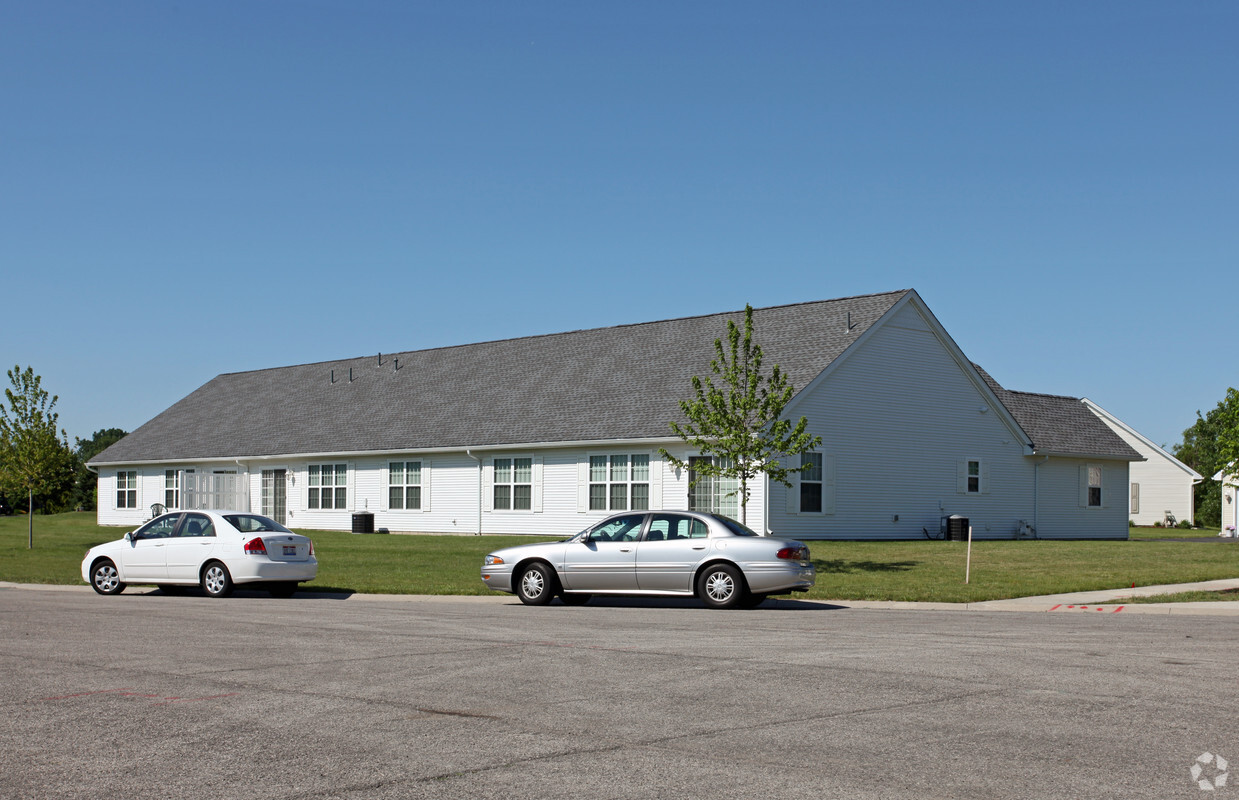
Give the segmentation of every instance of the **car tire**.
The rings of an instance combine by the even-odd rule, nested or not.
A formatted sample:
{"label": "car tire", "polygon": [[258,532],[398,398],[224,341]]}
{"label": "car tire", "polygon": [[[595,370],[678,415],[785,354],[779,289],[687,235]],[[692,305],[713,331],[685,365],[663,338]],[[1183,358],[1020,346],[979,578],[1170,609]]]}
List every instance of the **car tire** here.
{"label": "car tire", "polygon": [[119,594],[126,588],[126,584],[120,581],[118,572],[113,562],[108,559],[101,559],[92,565],[90,575],[92,588],[101,595],[112,595]]}
{"label": "car tire", "polygon": [[267,590],[273,597],[282,598],[287,598],[292,596],[297,589],[298,583],[290,580],[286,582],[274,582],[267,585]]}
{"label": "car tire", "polygon": [[560,594],[560,599],[565,605],[574,606],[584,605],[589,602],[592,596],[588,594],[578,593],[569,593],[565,592]]}
{"label": "car tire", "polygon": [[733,608],[740,604],[748,593],[747,587],[739,570],[733,565],[721,563],[708,566],[699,575],[697,585],[698,596],[711,608]]}
{"label": "car tire", "polygon": [[547,605],[558,592],[557,580],[553,571],[547,564],[535,562],[521,572],[516,581],[516,592],[520,600],[527,605]]}
{"label": "car tire", "polygon": [[206,594],[211,597],[226,597],[232,592],[233,584],[230,574],[226,566],[218,561],[211,561],[204,568],[201,575],[201,587]]}

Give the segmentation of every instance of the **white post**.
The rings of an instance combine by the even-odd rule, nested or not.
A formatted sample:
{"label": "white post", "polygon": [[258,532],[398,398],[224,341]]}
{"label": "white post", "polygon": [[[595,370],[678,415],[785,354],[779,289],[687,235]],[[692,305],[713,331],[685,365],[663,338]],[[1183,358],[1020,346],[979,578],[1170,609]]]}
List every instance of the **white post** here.
{"label": "white post", "polygon": [[970,581],[970,561],[971,555],[972,533],[972,527],[970,524],[968,531],[968,541],[966,561],[966,573],[965,582],[967,585]]}

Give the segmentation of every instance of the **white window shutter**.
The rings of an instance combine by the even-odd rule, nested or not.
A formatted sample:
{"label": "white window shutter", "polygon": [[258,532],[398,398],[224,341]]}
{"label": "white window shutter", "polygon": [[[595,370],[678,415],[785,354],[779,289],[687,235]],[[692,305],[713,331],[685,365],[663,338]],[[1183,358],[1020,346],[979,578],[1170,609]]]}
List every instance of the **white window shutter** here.
{"label": "white window shutter", "polygon": [[491,456],[484,460],[482,471],[482,507],[484,511],[490,512],[494,512],[494,460]]}
{"label": "white window shutter", "polygon": [[1079,467],[1079,507],[1088,508],[1088,494],[1089,485],[1088,466],[1082,463]]}
{"label": "white window shutter", "polygon": [[390,462],[384,461],[379,472],[380,489],[379,504],[379,511],[390,511],[390,497],[389,484]]}
{"label": "white window shutter", "polygon": [[423,459],[421,471],[421,508],[422,512],[429,512],[431,509],[431,492],[432,462]]}
{"label": "white window shutter", "polygon": [[991,489],[990,484],[990,463],[987,461],[982,461],[980,465],[980,488],[982,494],[989,494]]}
{"label": "white window shutter", "polygon": [[650,482],[649,487],[649,500],[651,509],[658,510],[662,508],[663,463],[658,453],[653,451],[649,457]]}
{"label": "white window shutter", "polygon": [[587,453],[579,458],[577,465],[578,469],[577,513],[586,513],[589,508],[589,474],[590,454]]}
{"label": "white window shutter", "polygon": [[542,512],[543,482],[543,456],[534,456],[532,460],[533,481],[532,490],[532,511],[536,513]]}
{"label": "white window shutter", "polygon": [[837,456],[830,454],[823,454],[823,463],[822,511],[826,514],[834,514],[836,507],[836,486]]}
{"label": "white window shutter", "polygon": [[967,460],[961,460],[957,462],[957,493],[962,494],[967,494],[967,489],[968,467]]}
{"label": "white window shutter", "polygon": [[1137,481],[1130,484],[1130,503],[1129,514],[1140,514],[1140,485]]}

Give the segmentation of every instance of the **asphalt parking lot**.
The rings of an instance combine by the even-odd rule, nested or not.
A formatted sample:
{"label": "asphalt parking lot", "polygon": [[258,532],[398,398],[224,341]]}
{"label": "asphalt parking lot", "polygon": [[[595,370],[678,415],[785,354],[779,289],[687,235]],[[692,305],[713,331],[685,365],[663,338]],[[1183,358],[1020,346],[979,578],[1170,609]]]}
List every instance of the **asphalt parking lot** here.
{"label": "asphalt parking lot", "polygon": [[0,798],[800,798],[1119,798],[1226,797],[1230,758],[1239,763],[1239,618],[1227,617],[841,609],[789,601],[753,611],[713,612],[693,603],[621,601],[527,609],[509,597],[333,599],[124,595],[106,598],[84,591],[0,589],[0,654],[4,677],[0,703]]}

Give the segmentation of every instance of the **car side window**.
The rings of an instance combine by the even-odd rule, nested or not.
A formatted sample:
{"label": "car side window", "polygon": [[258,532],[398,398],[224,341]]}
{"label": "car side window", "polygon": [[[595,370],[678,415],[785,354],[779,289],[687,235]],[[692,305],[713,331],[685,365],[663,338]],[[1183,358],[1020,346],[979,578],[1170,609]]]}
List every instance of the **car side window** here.
{"label": "car side window", "polygon": [[209,517],[199,514],[188,514],[180,531],[179,535],[183,537],[211,537],[215,536],[213,524]]}
{"label": "car side window", "polygon": [[144,539],[167,538],[171,536],[181,515],[177,513],[163,516],[151,521],[136,531],[135,538]]}
{"label": "car side window", "polygon": [[688,534],[689,538],[708,538],[709,534],[708,526],[702,520],[693,518],[689,520],[690,524]]}
{"label": "car side window", "polygon": [[649,531],[645,541],[681,540],[691,538],[691,523],[697,521],[690,518],[677,515],[654,515],[651,520]]}
{"label": "car side window", "polygon": [[636,514],[616,518],[593,530],[591,534],[591,540],[598,541],[633,542],[639,538],[644,520],[644,514]]}

